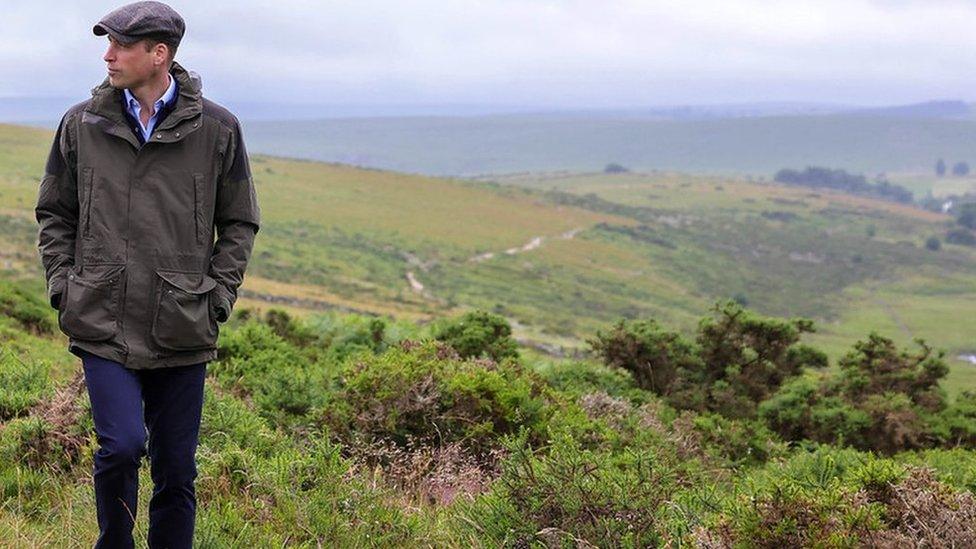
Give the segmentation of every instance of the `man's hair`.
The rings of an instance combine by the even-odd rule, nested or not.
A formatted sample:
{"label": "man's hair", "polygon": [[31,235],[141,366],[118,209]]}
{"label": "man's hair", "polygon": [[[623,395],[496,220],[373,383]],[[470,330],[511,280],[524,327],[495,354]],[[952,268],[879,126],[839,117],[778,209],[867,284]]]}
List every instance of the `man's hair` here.
{"label": "man's hair", "polygon": [[172,63],[175,57],[178,45],[168,38],[150,35],[144,38],[144,44],[147,52],[152,50],[156,45],[161,43],[167,46],[169,53],[168,61]]}

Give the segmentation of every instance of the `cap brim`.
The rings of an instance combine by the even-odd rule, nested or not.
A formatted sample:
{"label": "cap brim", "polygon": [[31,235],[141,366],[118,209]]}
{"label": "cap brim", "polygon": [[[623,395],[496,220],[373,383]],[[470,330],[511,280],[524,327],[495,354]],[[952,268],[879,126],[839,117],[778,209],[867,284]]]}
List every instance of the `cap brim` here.
{"label": "cap brim", "polygon": [[93,34],[97,36],[111,35],[115,40],[123,44],[129,44],[138,40],[138,38],[122,34],[102,23],[98,23],[93,28]]}

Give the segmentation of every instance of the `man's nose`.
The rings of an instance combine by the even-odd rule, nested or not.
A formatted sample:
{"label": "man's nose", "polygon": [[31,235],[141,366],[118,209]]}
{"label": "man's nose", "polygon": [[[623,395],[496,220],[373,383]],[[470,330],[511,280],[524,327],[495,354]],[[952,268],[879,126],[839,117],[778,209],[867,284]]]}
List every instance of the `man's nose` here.
{"label": "man's nose", "polygon": [[111,61],[115,56],[114,48],[110,45],[106,50],[105,54],[103,56],[103,60],[107,62]]}

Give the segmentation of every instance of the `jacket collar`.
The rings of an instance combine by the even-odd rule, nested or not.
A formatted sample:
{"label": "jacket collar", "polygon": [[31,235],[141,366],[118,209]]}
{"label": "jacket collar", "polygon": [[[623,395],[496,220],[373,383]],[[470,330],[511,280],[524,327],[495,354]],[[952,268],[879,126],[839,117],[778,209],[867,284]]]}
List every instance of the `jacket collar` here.
{"label": "jacket collar", "polygon": [[[169,72],[177,81],[179,90],[173,110],[153,132],[152,141],[165,142],[177,141],[201,126],[199,120],[190,123],[191,120],[198,119],[203,110],[202,87],[201,78],[194,72],[188,71],[174,60]],[[112,88],[107,77],[100,85],[92,89],[92,101],[86,110],[84,120],[95,124],[108,133],[124,138],[138,148],[140,144],[128,126],[123,109],[123,90]]]}

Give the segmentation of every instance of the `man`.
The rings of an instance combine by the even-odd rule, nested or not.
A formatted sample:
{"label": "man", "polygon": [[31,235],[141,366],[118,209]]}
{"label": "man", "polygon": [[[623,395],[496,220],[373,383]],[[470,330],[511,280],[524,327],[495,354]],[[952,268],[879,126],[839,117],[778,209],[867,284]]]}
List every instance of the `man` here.
{"label": "man", "polygon": [[139,467],[147,439],[154,490],[149,505],[149,547],[190,547],[195,519],[195,454],[201,414],[206,363],[215,358],[218,327],[231,314],[259,226],[259,211],[239,121],[226,109],[202,97],[200,78],[172,60],[186,27],[181,16],[160,2],[135,2],[111,12],[92,28],[95,35],[107,37],[107,79],[93,90],[91,98],[70,108],[60,121],[42,180],[35,212],[39,227],[39,248],[52,307],[57,308],[59,327],[69,338],[69,350],[81,358],[99,444],[94,460],[94,488],[100,534],[96,547],[132,547]]}

